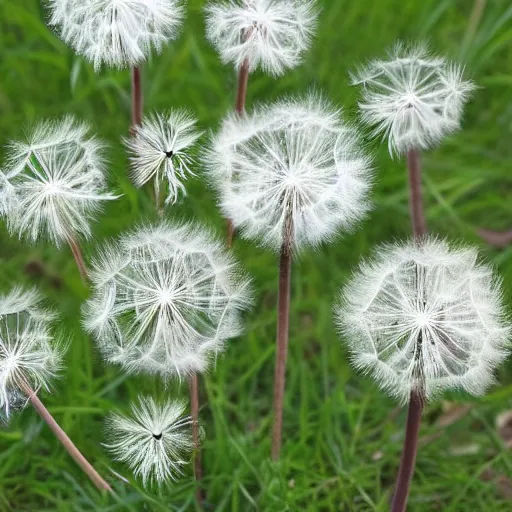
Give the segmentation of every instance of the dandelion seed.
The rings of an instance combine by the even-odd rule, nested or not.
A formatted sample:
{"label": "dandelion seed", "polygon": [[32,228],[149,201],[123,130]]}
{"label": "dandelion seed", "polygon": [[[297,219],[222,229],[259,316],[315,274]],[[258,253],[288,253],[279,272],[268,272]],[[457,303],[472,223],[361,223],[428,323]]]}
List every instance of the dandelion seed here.
{"label": "dandelion seed", "polygon": [[8,147],[6,168],[3,178],[4,184],[2,188],[4,198],[0,211],[6,219],[9,230],[34,242],[43,237],[49,237],[55,244],[70,243],[80,234],[88,238],[91,234],[90,224],[100,209],[103,201],[118,198],[106,192],[106,180],[103,153],[103,144],[89,134],[89,127],[69,115],[57,122],[45,121],[38,125],[25,142],[11,142]]}
{"label": "dandelion seed", "polygon": [[427,149],[438,144],[444,137],[460,128],[464,106],[475,88],[474,83],[463,79],[463,68],[442,58],[430,56],[426,47],[418,45],[409,47],[399,42],[389,53],[389,60],[374,60],[351,75],[353,85],[363,85],[362,100],[359,104],[363,121],[374,128],[374,134],[388,139],[388,146],[391,154],[403,154],[410,150],[418,150]]}
{"label": "dandelion seed", "polygon": [[425,238],[418,242],[380,248],[375,260],[363,263],[343,292],[340,304],[336,308],[336,315],[356,368],[371,375],[382,388],[403,403],[408,401],[412,392],[429,400],[450,389],[462,389],[474,395],[482,395],[493,380],[493,371],[508,356],[511,328],[504,312],[500,282],[489,267],[479,262],[475,249],[460,248],[452,249],[444,242],[431,238]]}
{"label": "dandelion seed", "polygon": [[134,472],[135,476],[141,478],[145,486],[154,482],[160,484],[168,480],[176,480],[182,473],[182,467],[188,463],[189,456],[193,446],[190,427],[192,422],[190,417],[184,416],[185,406],[183,402],[169,401],[159,404],[149,397],[139,397],[138,404],[131,407],[130,417],[125,417],[118,414],[112,414],[107,423],[107,434],[110,442],[105,446],[118,461],[127,463]]}
{"label": "dandelion seed", "polygon": [[259,68],[275,77],[281,75],[288,69],[297,66],[301,61],[303,54],[309,47],[316,28],[317,10],[313,0],[230,0],[222,3],[209,2],[206,9],[207,37],[219,53],[224,63],[233,63],[237,69],[246,63],[250,72]]}
{"label": "dandelion seed", "polygon": [[156,114],[145,119],[133,137],[124,139],[124,143],[130,152],[130,165],[132,178],[136,186],[140,187],[154,178],[155,197],[159,198],[161,188],[167,185],[168,193],[166,204],[175,203],[180,192],[187,194],[183,182],[190,175],[194,175],[190,168],[194,164],[193,147],[201,134],[196,129],[196,120],[184,110],[176,110],[163,114]]}
{"label": "dandelion seed", "polygon": [[78,0],[49,0],[50,15],[49,25],[55,28],[62,39],[80,55],[91,61],[97,71],[103,64],[117,68],[134,67],[148,58],[152,49],[160,53],[166,43],[177,38],[185,13],[182,0],[89,0],[85,2]]}
{"label": "dandelion seed", "polygon": [[151,227],[142,227],[123,237],[116,243],[106,247],[94,263],[91,277],[95,295],[87,302],[84,312],[86,329],[94,335],[106,359],[110,362],[120,364],[129,372],[146,372],[159,375],[165,378],[174,375],[181,377],[205,370],[212,359],[223,350],[225,341],[238,335],[242,328],[240,314],[250,303],[249,282],[231,256],[203,230],[189,225],[180,226],[164,223]]}

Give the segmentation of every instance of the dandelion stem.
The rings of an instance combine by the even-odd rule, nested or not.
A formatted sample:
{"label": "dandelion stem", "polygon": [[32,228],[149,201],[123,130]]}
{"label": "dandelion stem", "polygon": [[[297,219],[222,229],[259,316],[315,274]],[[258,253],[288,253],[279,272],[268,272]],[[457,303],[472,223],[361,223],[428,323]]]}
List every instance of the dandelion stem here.
{"label": "dandelion stem", "polygon": [[112,491],[111,487],[99,474],[81,453],[63,430],[58,424],[30,386],[25,382],[20,382],[20,386],[23,391],[30,400],[34,408],[40,416],[47,424],[60,442],[69,454],[88,476],[96,486],[100,490]]}
{"label": "dandelion stem", "polygon": [[137,66],[132,69],[132,124],[130,132],[133,137],[136,131],[137,126],[141,125],[142,121],[143,113],[143,98],[141,80],[141,70],[140,66]]}
{"label": "dandelion stem", "polygon": [[[249,73],[249,64],[248,59],[245,59],[239,70],[238,77],[238,83],[236,100],[235,105],[235,110],[240,117],[244,114],[246,101]],[[227,247],[230,248],[232,247],[235,231],[233,223],[231,219],[227,219]]]}
{"label": "dandelion stem", "polygon": [[202,508],[202,506],[204,499],[201,487],[202,475],[203,475],[200,446],[199,423],[199,383],[197,374],[194,374],[190,377],[189,384],[192,424],[192,437],[195,455],[194,462],[194,471],[197,489],[196,492],[196,498],[199,508]]}
{"label": "dandelion stem", "polygon": [[243,115],[245,111],[246,98],[247,94],[248,83],[249,73],[249,63],[248,59],[245,59],[239,70],[238,79],[237,98],[236,96],[235,110],[239,115]]}
{"label": "dandelion stem", "polygon": [[[417,452],[418,435],[420,426],[423,407],[423,396],[417,391],[411,391],[403,451],[392,505],[392,512],[404,512],[406,508],[410,485],[414,471]],[[422,192],[420,156],[418,150],[412,149],[407,152],[407,162],[409,178],[410,198],[410,213],[414,238],[417,240],[426,234],[427,230],[424,212]],[[418,341],[421,349],[421,337]]]}
{"label": "dandelion stem", "polygon": [[418,437],[424,403],[422,395],[417,391],[411,391],[404,444],[404,446],[392,504],[391,512],[404,512],[406,509],[410,485],[414,471],[418,445]]}
{"label": "dandelion stem", "polygon": [[415,149],[410,149],[407,154],[407,163],[409,178],[409,184],[410,194],[409,199],[410,213],[414,236],[416,238],[420,238],[425,235],[427,231],[422,194],[421,169],[421,164],[419,152]]}
{"label": "dandelion stem", "polygon": [[280,455],[282,440],[283,409],[285,386],[287,351],[288,351],[289,329],[290,293],[291,283],[292,251],[292,222],[291,215],[287,215],[280,258],[279,271],[278,300],[278,315],[277,336],[276,359],[274,387],[274,418],[271,455],[273,460],[278,460]]}
{"label": "dandelion stem", "polygon": [[88,280],[88,273],[79,244],[74,239],[70,239],[68,243],[70,247],[81,277],[84,284],[87,284]]}

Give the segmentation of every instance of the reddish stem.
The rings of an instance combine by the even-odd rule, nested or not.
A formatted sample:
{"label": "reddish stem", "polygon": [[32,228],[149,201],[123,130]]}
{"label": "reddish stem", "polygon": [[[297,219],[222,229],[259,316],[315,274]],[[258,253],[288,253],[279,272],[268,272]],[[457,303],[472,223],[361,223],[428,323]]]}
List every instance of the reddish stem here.
{"label": "reddish stem", "polygon": [[404,512],[406,509],[410,486],[414,471],[418,446],[418,438],[424,404],[423,397],[416,391],[411,391],[403,451],[392,504],[392,512]]}
{"label": "reddish stem", "polygon": [[409,178],[409,188],[410,194],[409,199],[410,213],[414,237],[419,238],[423,237],[427,232],[427,228],[424,211],[422,192],[421,171],[421,164],[419,152],[415,149],[410,149],[407,154],[407,163]]}
{"label": "reddish stem", "polygon": [[271,455],[273,460],[279,460],[282,442],[283,408],[285,387],[286,369],[289,335],[289,319],[291,284],[292,248],[292,230],[291,217],[288,215],[285,225],[279,268],[278,301],[278,314],[276,359],[274,389],[274,418]]}
{"label": "reddish stem", "polygon": [[112,491],[111,487],[99,474],[81,453],[63,430],[58,424],[30,386],[25,382],[20,382],[20,386],[23,391],[30,400],[34,408],[40,416],[47,424],[60,442],[69,454],[88,476],[99,490],[103,490]]}
{"label": "reddish stem", "polygon": [[203,474],[200,445],[199,424],[199,383],[197,374],[193,374],[190,378],[189,385],[192,425],[192,436],[195,455],[194,462],[194,471],[196,483],[196,498],[198,506],[202,508],[204,499],[201,487],[201,483]]}
{"label": "reddish stem", "polygon": [[143,112],[143,99],[141,79],[141,70],[140,66],[132,68],[132,119],[131,123],[132,125],[130,131],[131,135],[134,136],[136,132],[138,126],[140,126],[142,122]]}
{"label": "reddish stem", "polygon": [[[243,116],[245,113],[245,109],[249,75],[249,63],[247,59],[245,59],[239,70],[238,77],[238,83],[236,100],[235,105],[235,110],[239,116]],[[231,249],[235,234],[235,229],[231,219],[227,219],[227,247]]]}
{"label": "reddish stem", "polygon": [[84,284],[87,284],[88,280],[88,273],[79,244],[73,238],[68,241],[70,247],[81,277]]}
{"label": "reddish stem", "polygon": [[238,84],[236,100],[235,106],[235,110],[239,115],[243,115],[245,111],[246,100],[248,84],[249,74],[249,64],[248,59],[245,59],[243,63],[240,67],[238,75]]}

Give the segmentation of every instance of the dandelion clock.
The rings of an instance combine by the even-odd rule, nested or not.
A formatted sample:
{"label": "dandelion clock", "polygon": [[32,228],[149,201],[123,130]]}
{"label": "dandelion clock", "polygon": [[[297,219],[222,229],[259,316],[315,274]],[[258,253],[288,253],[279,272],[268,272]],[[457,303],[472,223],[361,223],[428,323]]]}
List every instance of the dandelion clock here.
{"label": "dandelion clock", "polygon": [[259,68],[266,73],[276,77],[282,75],[287,70],[299,65],[305,52],[309,47],[316,28],[317,20],[316,2],[309,0],[227,0],[208,3],[206,7],[206,35],[219,54],[223,63],[231,63],[238,71],[238,85],[235,109],[238,114],[244,113],[249,73]]}
{"label": "dandelion clock", "polygon": [[93,294],[84,307],[84,321],[86,329],[96,338],[99,347],[107,361],[120,365],[128,372],[141,372],[158,375],[165,379],[174,376],[182,377],[206,370],[211,362],[223,351],[227,340],[240,334],[242,329],[241,313],[250,303],[249,282],[234,259],[203,228],[185,224],[175,225],[164,222],[153,226],[144,226],[122,236],[117,242],[107,245],[93,262],[91,276]]}
{"label": "dandelion clock", "polygon": [[149,57],[151,50],[160,52],[165,44],[177,37],[184,18],[184,8],[181,0],[89,0],[85,2],[78,0],[48,0],[49,14],[49,25],[54,27],[63,40],[78,53],[91,62],[97,70],[103,65],[120,68],[135,67]]}
{"label": "dandelion clock", "polygon": [[201,134],[196,128],[196,120],[186,110],[169,110],[165,113],[157,113],[146,118],[133,137],[123,139],[130,155],[130,168],[132,180],[137,187],[141,187],[146,183],[153,179],[157,208],[161,212],[161,197],[166,190],[165,204],[175,204],[180,194],[185,195],[186,191],[184,182],[189,176],[193,176],[192,168],[194,161],[195,145]]}
{"label": "dandelion clock", "polygon": [[93,64],[97,72],[103,65],[120,69],[131,68],[132,72],[132,135],[142,122],[143,100],[141,77],[141,64],[149,58],[152,51],[160,53],[166,44],[178,37],[185,14],[184,3],[180,0],[86,0],[47,0],[50,13],[48,23],[66,43],[77,53]]}
{"label": "dandelion clock", "polygon": [[36,411],[47,424],[70,455],[100,490],[110,490],[110,486],[84,457],[45,407],[39,396],[41,391],[49,392],[52,379],[57,377],[63,366],[63,361],[66,345],[54,337],[53,330],[54,313],[45,307],[39,294],[34,290],[27,290],[17,287],[6,294],[0,296],[0,407],[4,416],[8,418],[12,410],[20,408],[30,402]]}
{"label": "dandelion clock", "polygon": [[187,460],[193,448],[192,438],[190,432],[191,418],[185,415],[186,404],[178,401],[166,401],[160,404],[152,398],[140,396],[136,404],[132,406],[130,415],[112,414],[107,421],[106,428],[107,435],[109,440],[106,447],[116,460],[127,463],[137,477],[141,478],[145,486],[154,483],[160,484],[168,480],[173,480],[182,475],[182,468],[187,464]]}
{"label": "dandelion clock", "polygon": [[359,106],[362,121],[372,128],[374,135],[387,140],[389,151],[392,155],[406,155],[409,175],[411,216],[415,232],[420,236],[426,233],[426,223],[423,210],[420,152],[436,146],[448,135],[460,129],[464,107],[476,87],[471,81],[464,79],[464,71],[463,67],[442,57],[431,55],[424,45],[407,45],[399,43],[392,48],[386,60],[376,59],[361,67],[351,75],[353,85],[358,85],[363,89]]}
{"label": "dandelion clock", "polygon": [[317,14],[314,1],[308,0],[230,0],[223,2],[211,2],[206,6],[207,37],[219,53],[223,62],[232,64],[238,69],[245,64],[250,72],[260,68],[265,72],[274,76],[282,75],[286,69],[293,68],[299,64],[304,53],[309,47],[316,28]]}
{"label": "dandelion clock", "polygon": [[118,197],[108,192],[106,167],[103,143],[90,133],[90,127],[69,115],[59,120],[41,122],[28,135],[25,141],[10,141],[6,151],[6,164],[0,180],[0,213],[5,219],[10,232],[34,242],[47,238],[57,246],[64,244],[70,245],[82,277],[86,278],[86,271],[79,245],[79,237],[90,238],[92,234],[91,225],[95,220],[105,201],[116,199]]}
{"label": "dandelion clock", "polygon": [[410,482],[414,468],[421,415],[424,403],[434,399],[447,390],[463,390],[475,396],[482,395],[494,380],[494,371],[507,357],[510,346],[511,325],[505,313],[500,282],[490,267],[479,261],[477,253],[473,248],[451,247],[445,242],[432,238],[423,238],[409,243],[380,247],[374,259],[363,263],[343,290],[340,302],[336,308],[336,314],[342,335],[347,344],[355,368],[372,377],[380,387],[403,403],[409,403],[409,412],[403,456],[394,497],[393,511],[405,511]]}
{"label": "dandelion clock", "polygon": [[256,241],[280,254],[276,375],[274,398],[275,422],[272,455],[278,459],[281,446],[282,414],[288,333],[291,269],[292,255],[307,247],[318,247],[321,243],[333,240],[341,233],[353,230],[369,209],[368,193],[371,185],[370,160],[363,149],[357,130],[343,121],[340,111],[317,96],[311,95],[303,99],[289,99],[258,108],[251,116],[243,117],[232,114],[225,119],[219,132],[213,138],[209,151],[204,160],[210,180],[217,192],[219,204],[225,216],[231,219],[243,237]]}

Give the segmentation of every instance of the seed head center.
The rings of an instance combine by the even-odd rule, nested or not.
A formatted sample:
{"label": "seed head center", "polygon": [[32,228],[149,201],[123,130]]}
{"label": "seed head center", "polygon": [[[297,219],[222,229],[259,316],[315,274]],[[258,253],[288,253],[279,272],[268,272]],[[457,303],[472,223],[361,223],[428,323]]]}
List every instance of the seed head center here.
{"label": "seed head center", "polygon": [[161,305],[171,305],[175,299],[175,295],[173,290],[171,289],[165,288],[167,289],[162,289],[158,291],[158,299]]}
{"label": "seed head center", "polygon": [[423,328],[431,324],[431,317],[427,312],[423,311],[419,311],[416,315],[416,322],[418,327]]}

